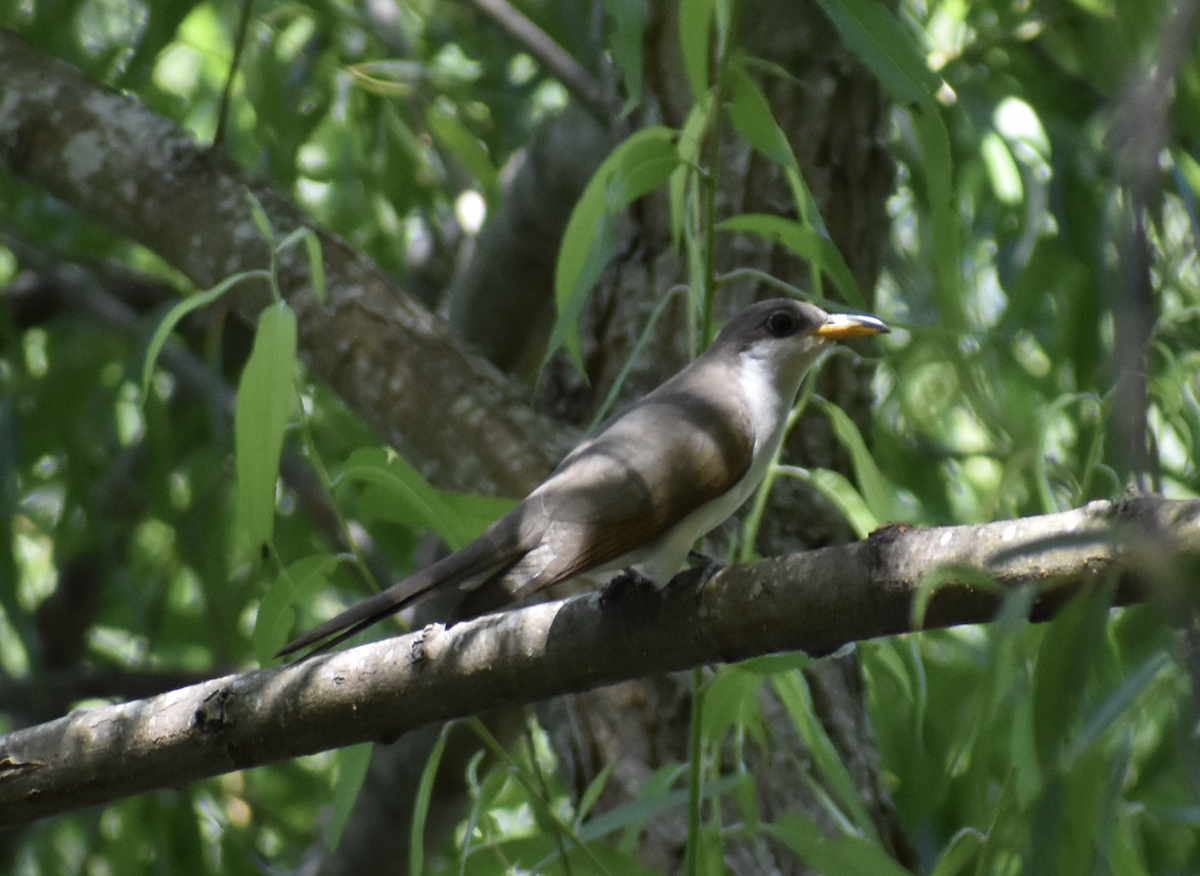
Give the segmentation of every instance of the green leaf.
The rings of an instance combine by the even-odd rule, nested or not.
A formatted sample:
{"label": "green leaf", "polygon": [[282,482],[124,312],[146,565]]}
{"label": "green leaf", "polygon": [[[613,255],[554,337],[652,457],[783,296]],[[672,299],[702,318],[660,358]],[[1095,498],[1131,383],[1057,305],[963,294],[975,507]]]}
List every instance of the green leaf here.
{"label": "green leaf", "polygon": [[[607,213],[603,213],[595,219],[583,262],[574,278],[573,283],[560,305],[543,360],[543,367],[561,347],[565,346],[571,359],[581,375],[584,371],[577,332],[578,320],[588,295],[599,279],[616,250],[616,233],[614,217]],[[560,251],[560,267],[566,252],[567,241],[564,236],[563,247]]]}
{"label": "green leaf", "polygon": [[448,722],[442,728],[428,756],[418,784],[410,830],[409,873],[416,874],[424,873],[424,840],[425,828],[434,789],[434,783],[444,752],[449,735],[456,726],[454,722]]}
{"label": "green leaf", "polygon": [[779,672],[801,670],[812,662],[812,658],[802,651],[795,651],[766,655],[741,661],[736,665],[744,671],[763,675],[769,675]]}
{"label": "green leaf", "polygon": [[481,140],[471,131],[441,102],[436,102],[426,111],[426,121],[432,134],[467,170],[478,183],[488,204],[495,205],[497,196],[499,174]]}
{"label": "green leaf", "polygon": [[333,810],[328,829],[327,848],[332,851],[337,847],[367,773],[373,746],[369,742],[339,749],[336,754],[337,764],[337,775],[333,796]]}
{"label": "green leaf", "polygon": [[309,229],[305,229],[309,232],[304,236],[304,241],[309,264],[312,281],[314,296],[319,304],[324,304],[326,299],[325,288],[325,281],[322,250],[319,237]]}
{"label": "green leaf", "polygon": [[825,876],[912,876],[885,851],[878,841],[856,836],[825,837],[812,819],[797,810],[791,810],[772,823],[765,826],[765,831],[787,846],[811,868]]}
{"label": "green leaf", "polygon": [[880,520],[873,515],[865,501],[848,479],[838,472],[826,469],[809,469],[807,480],[839,509],[854,530],[858,538],[865,538],[879,526]]}
{"label": "green leaf", "polygon": [[251,190],[246,189],[245,192],[246,199],[250,207],[253,220],[255,224],[264,238],[270,245],[274,246],[274,234],[268,217],[260,202]]}
{"label": "green leaf", "polygon": [[930,214],[930,235],[932,242],[937,282],[934,287],[943,319],[952,331],[960,333],[967,329],[968,323],[963,307],[959,261],[961,254],[960,231],[953,180],[953,161],[948,133],[936,103],[931,100],[911,110],[924,161]]}
{"label": "green leaf", "polygon": [[876,0],[817,0],[853,52],[891,93],[896,101],[911,111],[924,162],[930,211],[930,231],[938,280],[936,289],[943,318],[954,333],[964,331],[967,325],[961,294],[959,229],[953,185],[953,163],[948,134],[935,97],[943,85],[940,77],[932,71],[914,39],[894,13]]}
{"label": "green leaf", "polygon": [[895,489],[883,475],[866,445],[857,426],[840,407],[822,399],[816,399],[819,405],[828,417],[839,442],[849,451],[855,476],[862,496],[871,512],[877,520],[891,522],[899,520],[899,513],[895,499]]}
{"label": "green leaf", "polygon": [[836,27],[851,50],[891,93],[896,102],[908,107],[931,100],[941,87],[941,79],[929,66],[925,57],[918,48],[913,37],[887,6],[874,0],[817,0],[818,4]]}
{"label": "green leaf", "polygon": [[710,37],[715,0],[681,0],[678,12],[681,47],[685,71],[695,104],[702,103],[709,90],[709,67]]}
{"label": "green leaf", "polygon": [[621,72],[627,97],[621,111],[621,116],[626,116],[641,102],[643,86],[642,82],[643,68],[643,42],[647,12],[645,0],[605,0],[605,9],[613,23],[608,45],[613,61]]}
{"label": "green leaf", "polygon": [[1039,648],[1034,676],[1034,737],[1039,763],[1045,773],[1053,773],[1058,766],[1060,756],[1077,721],[1083,701],[1085,685],[1093,663],[1100,652],[1104,640],[1112,587],[1111,583],[1070,600],[1051,624]]}
{"label": "green leaf", "polygon": [[427,528],[437,533],[451,549],[456,551],[467,545],[473,538],[472,530],[468,528],[436,489],[412,466],[400,457],[388,455],[384,450],[377,448],[360,448],[352,453],[346,462],[339,481],[357,481],[370,484],[385,491],[393,514],[388,519],[415,528]]}
{"label": "green leaf", "polygon": [[445,505],[457,519],[461,527],[472,540],[477,537],[489,526],[513,508],[519,501],[511,498],[439,490],[439,494]]}
{"label": "green leaf", "polygon": [[260,665],[265,667],[274,661],[274,656],[288,640],[295,620],[295,609],[310,604],[315,595],[323,588],[341,560],[336,554],[318,553],[301,559],[280,570],[260,601],[252,637],[255,653]]}
{"label": "green leaf", "polygon": [[702,729],[702,744],[718,742],[727,729],[736,725],[744,728],[753,739],[761,745],[766,746],[766,734],[763,718],[758,700],[758,692],[764,680],[760,675],[745,670],[739,666],[727,666],[720,669],[717,674],[705,687],[703,696]]}
{"label": "green leaf", "polygon": [[865,300],[851,271],[836,246],[811,227],[781,216],[765,214],[746,214],[728,218],[718,225],[718,230],[751,232],[781,244],[828,275],[840,292],[844,300],[853,307],[865,308]]}
{"label": "green leaf", "polygon": [[293,585],[285,574],[280,574],[271,582],[259,603],[252,635],[252,643],[260,668],[269,665],[278,651],[288,640],[288,635],[293,626],[296,616],[293,606],[295,602]]}
{"label": "green leaf", "polygon": [[739,55],[729,67],[729,116],[736,130],[743,138],[772,161],[785,168],[798,171],[798,165],[786,136],[775,120],[765,95],[757,83],[745,70],[744,59]]}
{"label": "green leaf", "polygon": [[1082,756],[1085,750],[1100,738],[1103,733],[1116,723],[1117,718],[1137,700],[1151,685],[1161,672],[1171,666],[1170,657],[1162,650],[1150,655],[1145,661],[1126,677],[1120,686],[1098,705],[1089,717],[1081,731],[1071,742],[1066,752],[1066,759],[1068,763]]}
{"label": "green leaf", "polygon": [[939,856],[930,876],[955,876],[977,859],[984,842],[984,836],[975,828],[963,828],[955,834]]}
{"label": "green leaf", "polygon": [[296,402],[295,367],[297,326],[294,312],[284,303],[269,305],[259,317],[253,347],[239,384],[234,430],[240,528],[252,550],[271,540],[274,521],[276,484],[285,429]]}
{"label": "green leaf", "polygon": [[687,222],[686,209],[687,205],[686,194],[689,182],[694,180],[700,157],[702,142],[710,123],[710,111],[714,102],[707,94],[704,100],[693,105],[678,138],[677,149],[680,163],[672,173],[668,185],[668,198],[670,207],[672,242],[672,247],[678,250],[683,240],[683,235]]}
{"label": "green leaf", "polygon": [[573,210],[565,231],[556,268],[555,293],[558,314],[545,357],[546,362],[565,343],[573,360],[582,370],[575,325],[587,296],[616,250],[615,215],[631,203],[667,181],[679,160],[674,142],[675,132],[667,127],[652,127],[636,132],[619,145],[594,174]]}
{"label": "green leaf", "polygon": [[598,775],[594,778],[580,798],[576,813],[576,830],[578,830],[583,821],[596,803],[606,786],[615,764],[609,761],[601,770]]}
{"label": "green leaf", "polygon": [[1024,196],[1024,186],[1020,170],[1007,143],[992,130],[983,135],[980,145],[980,151],[995,196],[1002,204],[1013,205],[1020,204]]}
{"label": "green leaf", "polygon": [[[586,840],[598,838],[622,829],[631,829],[635,840],[637,833],[647,822],[665,812],[685,808],[688,802],[688,790],[683,788],[672,790],[671,786],[685,770],[679,764],[669,764],[658,769],[644,782],[637,799],[621,805],[589,820],[579,832],[581,837]],[[703,784],[703,797],[708,801],[735,790],[739,781],[738,776],[730,775]]]}
{"label": "green leaf", "polygon": [[155,363],[171,333],[181,320],[195,310],[210,305],[241,281],[251,278],[264,278],[269,276],[268,272],[259,270],[234,273],[206,291],[192,295],[173,306],[164,317],[155,330],[148,345],[142,371],[141,396],[143,402],[147,397]]}
{"label": "green leaf", "polygon": [[[855,827],[862,834],[878,841],[874,826],[856,787],[837,750],[813,710],[811,695],[801,672],[775,674],[771,679],[776,694],[800,736],[808,748],[819,771],[823,775],[839,805],[848,813]],[[869,869],[858,872],[873,872]]]}

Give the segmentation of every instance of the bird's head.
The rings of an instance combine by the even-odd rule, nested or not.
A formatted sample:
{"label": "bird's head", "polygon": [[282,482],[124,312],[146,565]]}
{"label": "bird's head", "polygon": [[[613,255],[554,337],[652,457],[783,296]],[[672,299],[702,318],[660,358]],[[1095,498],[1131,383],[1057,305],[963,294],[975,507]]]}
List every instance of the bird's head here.
{"label": "bird's head", "polygon": [[780,298],[759,302],[744,309],[726,324],[710,347],[711,354],[735,357],[744,365],[768,376],[783,397],[794,398],[804,374],[821,352],[834,342],[855,337],[889,332],[888,326],[873,316],[829,313],[814,305],[791,299]]}

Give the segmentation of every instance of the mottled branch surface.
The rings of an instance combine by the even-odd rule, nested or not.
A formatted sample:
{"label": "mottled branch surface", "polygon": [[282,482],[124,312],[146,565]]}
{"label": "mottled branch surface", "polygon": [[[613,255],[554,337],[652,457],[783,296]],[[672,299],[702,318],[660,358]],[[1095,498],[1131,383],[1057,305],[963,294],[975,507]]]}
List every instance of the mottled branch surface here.
{"label": "mottled branch surface", "polygon": [[[280,260],[282,294],[298,313],[301,351],[313,370],[386,441],[402,452],[441,487],[493,491],[519,498],[540,482],[566,448],[563,430],[532,412],[523,393],[487,363],[460,350],[436,321],[379,268],[329,232],[314,225],[296,205],[250,179],[222,154],[202,148],[182,129],[135,101],[88,80],[78,70],[35,50],[10,31],[0,28],[0,162],[9,172],[39,186],[71,206],[148,247],[204,289],[237,272],[268,267],[268,250],[252,219],[245,193],[249,188],[263,204],[279,239],[298,227],[311,227],[322,242],[328,300],[323,306],[314,299],[303,247],[291,247]],[[265,284],[240,286],[231,299],[239,313],[252,323],[268,300]]]}
{"label": "mottled branch surface", "polygon": [[914,598],[933,575],[939,583],[927,606],[926,628],[987,621],[995,615],[1005,594],[1025,586],[1035,587],[1033,614],[1046,617],[1071,591],[1099,583],[1115,582],[1114,601],[1124,603],[1178,587],[1177,557],[1200,550],[1200,502],[1176,502],[1147,497],[1116,504],[1096,501],[1079,510],[989,524],[928,529],[885,527],[863,542],[728,568],[698,591],[686,575],[661,592],[633,591],[602,601],[598,593],[524,608],[446,627],[436,624],[410,634],[284,666],[216,679],[152,698],[71,715],[0,738],[0,824],[12,824],[234,770],[368,740],[389,739],[420,725],[691,666],[790,650],[826,655],[848,642],[908,631]]}

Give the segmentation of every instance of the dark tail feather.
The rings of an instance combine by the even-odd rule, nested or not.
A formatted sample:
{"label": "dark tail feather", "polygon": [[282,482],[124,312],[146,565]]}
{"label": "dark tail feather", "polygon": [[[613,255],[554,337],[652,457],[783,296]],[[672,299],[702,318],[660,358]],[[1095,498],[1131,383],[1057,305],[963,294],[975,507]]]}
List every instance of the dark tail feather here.
{"label": "dark tail feather", "polygon": [[[337,616],[285,645],[275,656],[282,657],[314,645],[310,655],[332,648],[369,626],[421,599],[439,587],[460,585],[473,580],[486,579],[512,566],[541,536],[541,531],[533,531],[522,523],[522,503],[496,522],[478,538],[461,550],[374,595],[353,605]],[[320,644],[327,637],[333,637]]]}
{"label": "dark tail feather", "polygon": [[353,605],[342,613],[288,643],[276,653],[275,658],[286,656],[317,643],[329,636],[333,637],[314,648],[307,656],[327,650],[339,644],[369,626],[399,611],[426,594],[436,586],[445,582],[441,577],[429,574],[436,567],[431,567],[424,572],[419,573]]}

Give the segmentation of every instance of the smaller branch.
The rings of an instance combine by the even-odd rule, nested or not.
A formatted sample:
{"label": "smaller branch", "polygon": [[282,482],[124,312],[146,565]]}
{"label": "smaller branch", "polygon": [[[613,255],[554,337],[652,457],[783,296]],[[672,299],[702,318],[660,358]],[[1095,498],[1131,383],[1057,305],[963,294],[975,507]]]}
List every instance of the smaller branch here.
{"label": "smaller branch", "polygon": [[601,85],[590,73],[544,31],[505,0],[471,0],[472,4],[495,22],[550,71],[602,126],[607,127],[611,122],[611,113]]}
{"label": "smaller branch", "polygon": [[[0,825],[14,824],[163,787],[175,787],[204,777],[364,741],[392,738],[421,725],[702,664],[799,649],[817,655],[832,653],[847,642],[909,631],[912,602],[930,574],[947,583],[935,591],[925,611],[925,628],[988,621],[999,609],[1006,593],[1024,585],[1037,588],[1033,617],[1047,617],[1074,590],[1117,579],[1116,603],[1135,601],[1151,588],[1169,598],[1186,578],[1175,566],[1180,551],[1200,551],[1200,502],[1176,502],[1147,497],[1121,503],[1095,502],[1075,511],[981,525],[924,529],[889,525],[862,542],[727,568],[698,591],[688,575],[660,591],[636,591],[602,600],[597,592],[446,626],[434,624],[414,633],[288,665],[221,678],[145,700],[83,712],[0,737]],[[985,576],[995,587],[971,586]]]}

